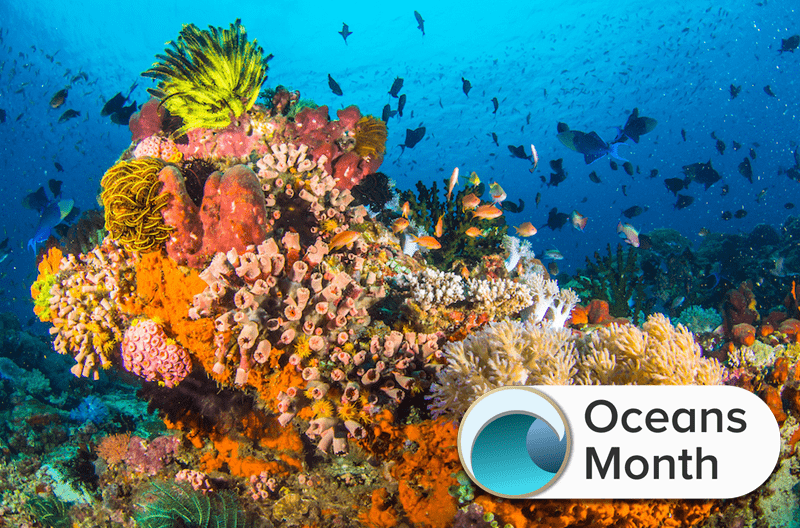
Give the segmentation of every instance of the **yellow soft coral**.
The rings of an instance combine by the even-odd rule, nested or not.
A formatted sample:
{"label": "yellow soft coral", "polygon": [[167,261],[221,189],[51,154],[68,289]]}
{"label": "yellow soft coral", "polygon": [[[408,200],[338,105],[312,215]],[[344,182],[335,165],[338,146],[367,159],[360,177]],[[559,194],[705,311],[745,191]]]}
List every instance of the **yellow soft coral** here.
{"label": "yellow soft coral", "polygon": [[262,84],[266,80],[267,62],[272,56],[263,57],[263,48],[257,45],[257,41],[249,42],[239,19],[227,29],[210,26],[208,30],[199,30],[194,24],[184,25],[177,40],[169,42],[164,54],[155,55],[160,61],[141,75],[160,80],[158,89],[148,89],[149,93],[159,99],[170,113],[181,118],[185,124],[173,134],[176,138],[194,128],[224,128],[254,105]]}
{"label": "yellow soft coral", "polygon": [[159,194],[162,184],[157,176],[164,165],[160,160],[152,158],[143,158],[126,162],[117,163],[107,171],[100,182],[104,189],[101,196],[105,212],[105,227],[113,238],[130,250],[144,252],[159,248],[167,239],[172,229],[164,223],[160,210],[168,204],[169,194]]}

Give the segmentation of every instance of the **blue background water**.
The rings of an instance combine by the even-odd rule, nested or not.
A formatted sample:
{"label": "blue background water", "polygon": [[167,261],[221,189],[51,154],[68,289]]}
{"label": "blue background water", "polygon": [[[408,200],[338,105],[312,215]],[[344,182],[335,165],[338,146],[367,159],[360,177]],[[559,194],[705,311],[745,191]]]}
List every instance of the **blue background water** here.
{"label": "blue background water", "polygon": [[[250,36],[272,54],[267,86],[282,84],[332,110],[356,103],[363,112],[379,116],[384,105],[397,102],[387,93],[396,75],[405,78],[406,116],[389,121],[388,151],[382,169],[402,188],[411,188],[417,180],[444,180],[457,165],[464,175],[475,170],[483,181],[498,180],[513,201],[525,200],[525,211],[507,216],[513,225],[528,220],[542,227],[552,206],[568,214],[574,208],[590,218],[585,231],[543,229],[532,240],[537,253],[555,246],[566,255],[561,271],[574,272],[588,254],[618,241],[615,229],[622,210],[635,204],[651,208],[630,222],[645,233],[657,227],[674,227],[698,244],[700,227],[727,232],[748,231],[759,222],[779,227],[789,214],[783,205],[795,199],[799,184],[778,172],[792,165],[793,141],[800,139],[798,116],[800,53],[777,53],[782,39],[800,32],[795,2],[573,2],[557,8],[550,2],[428,2],[421,4],[363,2],[291,4],[142,1],[130,4],[85,1],[77,8],[66,2],[29,2],[6,0],[0,4],[3,43],[0,47],[0,108],[7,111],[7,122],[0,124],[0,238],[10,237],[14,252],[0,266],[2,303],[25,320],[31,312],[27,289],[35,276],[34,256],[24,250],[38,219],[35,212],[20,207],[21,198],[54,177],[64,180],[64,194],[84,210],[95,206],[101,176],[130,143],[130,131],[99,115],[105,101],[139,81],[132,97],[143,104],[150,81],[139,76],[185,24],[226,26],[240,16]],[[606,159],[589,166],[556,139],[557,120],[611,141],[633,107],[658,120],[658,126],[637,145],[628,141],[619,152],[641,168],[639,176],[611,170]],[[675,211],[673,195],[662,185],[665,178],[680,177],[681,166],[711,160],[724,179],[706,191],[695,182],[688,191],[697,201],[685,210]],[[562,158],[569,178],[557,187],[543,187],[538,176],[549,174],[548,160]],[[506,145],[524,145],[527,151],[535,143],[541,159],[537,172],[531,175],[528,162],[511,157]],[[65,106],[51,110],[49,99],[81,71],[90,79],[73,83]],[[424,141],[400,154],[405,128],[428,127]],[[755,142],[754,183],[750,185],[736,169]],[[745,207],[748,217],[724,223],[720,212]],[[67,107],[82,112],[80,117],[58,125],[57,119]],[[339,82],[345,94],[338,98],[326,86],[329,73]],[[338,32],[344,21],[353,33],[346,46]],[[717,153],[712,131],[728,145],[724,156]],[[416,26],[414,8],[425,18],[425,37]],[[731,83],[744,87],[738,98],[731,100],[728,89]],[[474,86],[468,97],[462,91],[462,75]],[[592,184],[586,176],[595,169],[604,183]],[[492,114],[492,96],[501,101],[497,114]],[[734,139],[745,147],[734,153],[730,145]],[[544,195],[538,209],[533,202],[537,191]],[[777,98],[766,96],[763,86],[770,85]],[[728,196],[720,196],[724,182],[732,188]],[[652,168],[660,170],[657,179],[647,178]],[[755,197],[766,187],[766,195],[758,204]],[[56,174],[54,160],[66,170]]]}

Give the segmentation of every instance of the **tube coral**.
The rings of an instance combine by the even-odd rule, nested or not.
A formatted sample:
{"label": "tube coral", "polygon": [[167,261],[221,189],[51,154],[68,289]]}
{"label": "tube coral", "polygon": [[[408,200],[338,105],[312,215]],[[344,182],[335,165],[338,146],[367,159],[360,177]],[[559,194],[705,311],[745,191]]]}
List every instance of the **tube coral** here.
{"label": "tube coral", "polygon": [[144,252],[154,250],[167,240],[172,229],[165,224],[160,211],[166,206],[169,200],[169,195],[163,193],[159,194],[162,184],[157,177],[164,164],[155,158],[143,158],[136,160],[117,163],[106,172],[101,181],[103,189],[101,197],[105,211],[106,228],[112,237],[130,250]]}
{"label": "tube coral", "polygon": [[184,25],[176,41],[169,42],[164,54],[155,55],[161,61],[141,75],[159,80],[158,89],[148,89],[149,93],[160,100],[170,113],[183,119],[184,124],[172,136],[178,137],[195,128],[224,128],[252,107],[266,78],[267,64],[273,55],[263,56],[263,49],[257,45],[257,41],[249,42],[242,21],[238,19],[227,29],[210,26],[208,30],[199,30],[194,24]]}

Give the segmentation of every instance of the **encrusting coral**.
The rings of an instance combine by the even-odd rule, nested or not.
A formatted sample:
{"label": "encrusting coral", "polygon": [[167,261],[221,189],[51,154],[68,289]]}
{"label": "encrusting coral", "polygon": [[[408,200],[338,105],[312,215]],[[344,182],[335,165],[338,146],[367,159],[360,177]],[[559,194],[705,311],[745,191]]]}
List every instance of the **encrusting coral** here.
{"label": "encrusting coral", "polygon": [[263,56],[263,50],[255,41],[249,42],[241,20],[237,20],[227,29],[210,26],[208,30],[199,30],[194,24],[184,25],[176,41],[171,41],[164,55],[155,55],[161,61],[142,74],[160,81],[157,89],[148,89],[149,93],[160,100],[170,113],[181,118],[185,124],[172,135],[177,137],[194,128],[224,128],[252,107],[256,101],[262,84],[266,80],[267,64],[273,55]]}

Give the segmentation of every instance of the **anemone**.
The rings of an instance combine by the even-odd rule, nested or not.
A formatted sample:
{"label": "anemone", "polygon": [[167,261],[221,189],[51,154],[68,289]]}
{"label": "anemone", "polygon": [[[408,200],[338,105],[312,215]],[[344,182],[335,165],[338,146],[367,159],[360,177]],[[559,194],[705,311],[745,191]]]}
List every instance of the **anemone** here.
{"label": "anemone", "polygon": [[184,124],[172,134],[177,137],[194,128],[224,128],[252,107],[266,78],[267,64],[273,55],[264,56],[262,48],[257,45],[257,41],[249,42],[241,20],[237,19],[228,29],[210,26],[208,30],[200,30],[194,24],[184,25],[176,41],[169,42],[164,54],[156,54],[159,61],[141,75],[159,80],[158,88],[147,89],[149,93],[160,100],[170,113],[181,118]]}
{"label": "anemone", "polygon": [[156,249],[167,240],[172,229],[164,223],[160,210],[167,205],[170,196],[165,193],[159,194],[162,183],[157,177],[164,164],[155,158],[143,158],[136,160],[117,163],[106,172],[101,181],[103,189],[101,197],[105,211],[105,227],[113,238],[130,250],[144,252]]}

